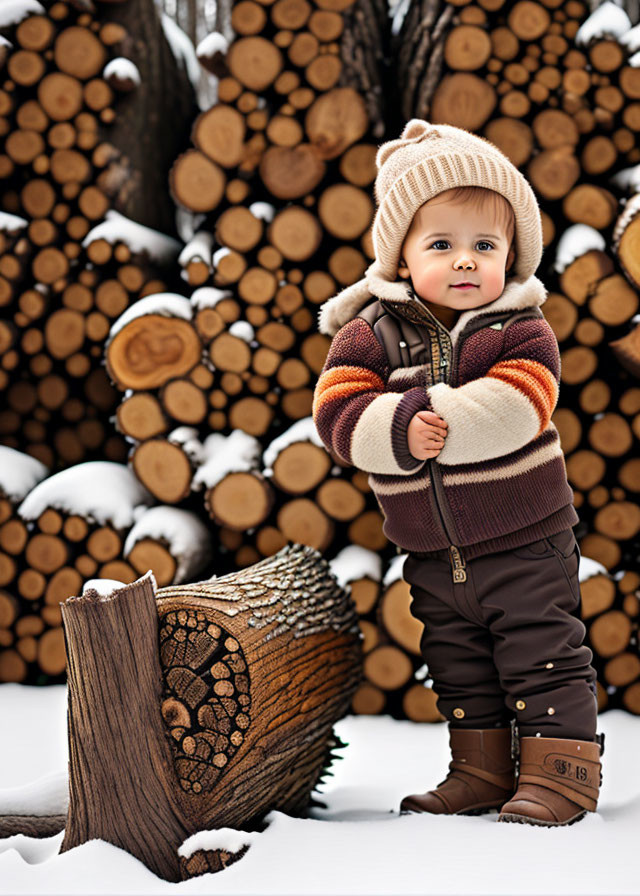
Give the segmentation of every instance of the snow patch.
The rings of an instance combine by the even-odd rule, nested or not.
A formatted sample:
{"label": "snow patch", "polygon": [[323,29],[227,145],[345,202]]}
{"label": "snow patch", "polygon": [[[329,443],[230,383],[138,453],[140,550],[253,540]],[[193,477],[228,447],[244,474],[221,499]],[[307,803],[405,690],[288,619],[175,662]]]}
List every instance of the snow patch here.
{"label": "snow patch", "polygon": [[631,29],[632,24],[625,10],[609,0],[601,4],[583,23],[576,33],[574,40],[577,46],[586,46],[593,40],[611,37],[616,39],[620,38]]}
{"label": "snow patch", "polygon": [[40,482],[50,474],[49,468],[32,456],[21,452],[7,446],[0,445],[0,492],[4,493],[7,499],[14,503],[18,503]]}
{"label": "snow patch", "polygon": [[275,207],[270,203],[262,201],[255,201],[249,206],[249,210],[254,217],[267,223],[271,222],[275,214]]}
{"label": "snow patch", "polygon": [[193,212],[181,206],[176,206],[175,215],[176,229],[183,243],[188,243],[206,218],[206,215]]}
{"label": "snow patch", "polygon": [[196,49],[196,54],[197,58],[204,57],[212,58],[218,52],[226,56],[229,44],[224,35],[219,32],[213,31],[199,42]]}
{"label": "snow patch", "polygon": [[141,79],[139,71],[136,65],[129,59],[122,57],[117,57],[108,62],[103,71],[103,78],[108,79],[113,76],[122,81],[130,80],[137,86],[141,84]]}
{"label": "snow patch", "polygon": [[187,457],[195,466],[199,466],[203,460],[203,447],[199,439],[199,434],[197,428],[185,426],[180,426],[167,435],[167,441],[181,447]]}
{"label": "snow patch", "polygon": [[161,264],[173,262],[181,248],[179,242],[173,238],[129,219],[113,209],[109,209],[105,215],[105,220],[90,230],[82,241],[82,246],[86,247],[96,239],[103,239],[112,244],[119,242],[126,244],[134,253],[147,253],[151,259]]}
{"label": "snow patch", "polygon": [[27,220],[15,215],[0,210],[0,231],[14,235],[24,228],[28,224]]}
{"label": "snow patch", "polygon": [[214,241],[214,237],[212,233],[205,231],[199,231],[194,235],[183,249],[178,258],[178,264],[184,267],[195,259],[201,260],[210,267],[212,262],[212,249]]}
{"label": "snow patch", "polygon": [[388,13],[392,20],[391,30],[392,34],[397,35],[401,29],[406,15],[410,6],[410,0],[396,0],[396,2],[389,2]]}
{"label": "snow patch", "polygon": [[28,816],[66,815],[68,806],[68,780],[66,772],[57,772],[40,777],[29,783],[18,786],[0,789],[0,816],[5,815]]}
{"label": "snow patch", "polygon": [[403,571],[404,563],[408,555],[406,552],[398,555],[391,560],[383,580],[383,587],[386,588],[390,586],[397,581],[403,578]]}
{"label": "snow patch", "polygon": [[192,315],[190,300],[176,293],[157,293],[143,297],[123,312],[113,323],[110,330],[108,340],[109,341],[128,324],[139,317],[154,314],[170,317],[176,317],[191,321]]}
{"label": "snow patch", "polygon": [[263,458],[263,464],[268,468],[270,475],[272,472],[272,468],[278,456],[284,449],[297,442],[303,442],[308,441],[322,448],[324,446],[319,436],[312,417],[309,417],[298,420],[285,431],[271,442],[264,451]]}
{"label": "snow patch", "polygon": [[200,81],[200,67],[193,44],[187,34],[166,13],[162,12],[161,19],[164,33],[175,59],[182,64],[197,95]]}
{"label": "snow patch", "polygon": [[109,597],[116,591],[126,586],[126,583],[116,580],[105,578],[103,579],[90,579],[85,582],[82,591],[83,596],[87,591],[92,590],[96,591],[100,596]]}
{"label": "snow patch", "polygon": [[214,268],[216,268],[221,260],[228,255],[231,254],[231,248],[224,246],[215,251],[212,260]]}
{"label": "snow patch", "polygon": [[251,343],[254,338],[255,332],[253,326],[247,321],[235,321],[228,329],[229,334],[243,340],[247,343]]}
{"label": "snow patch", "polygon": [[609,573],[603,565],[594,559],[582,555],[580,556],[579,571],[579,580],[581,583],[594,576],[602,574],[608,577]]}
{"label": "snow patch", "polygon": [[3,0],[0,4],[0,28],[18,24],[29,15],[46,15],[45,8],[36,0]]}
{"label": "snow patch", "polygon": [[554,269],[561,274],[571,263],[589,251],[594,250],[605,251],[606,247],[605,239],[599,231],[594,228],[584,224],[576,224],[566,229],[559,240],[554,265]]}
{"label": "snow patch", "polygon": [[217,303],[223,299],[233,297],[232,291],[225,289],[220,289],[213,287],[201,287],[193,292],[190,298],[191,304],[195,309],[200,310],[207,308],[214,308]]}
{"label": "snow patch", "polygon": [[241,850],[243,846],[252,844],[257,839],[262,836],[260,832],[255,831],[247,832],[227,827],[197,832],[182,843],[178,850],[178,855],[185,858],[189,858],[196,852],[200,850],[224,850],[231,853],[235,853]]}
{"label": "snow patch", "polygon": [[228,437],[218,433],[213,433],[206,438],[203,445],[204,462],[195,473],[192,483],[193,490],[199,490],[203,487],[211,488],[221,481],[225,476],[233,472],[251,472],[258,467],[261,449],[259,441],[241,430],[234,430]]}
{"label": "snow patch", "polygon": [[[634,53],[640,49],[640,25],[639,23],[626,32],[618,37],[618,43],[625,47],[629,53]],[[632,60],[628,60],[629,64]]]}
{"label": "snow patch", "polygon": [[117,529],[129,528],[134,523],[134,508],[141,504],[151,506],[155,500],[126,465],[108,461],[90,461],[66,469],[44,480],[31,491],[18,508],[18,513],[24,520],[35,520],[49,507],[71,514],[80,516],[92,523],[100,525],[110,524]]}
{"label": "snow patch", "polygon": [[138,542],[147,538],[157,541],[166,541],[170,553],[178,563],[172,583],[177,584],[190,580],[208,564],[212,557],[212,549],[210,531],[194,513],[178,508],[164,505],[150,508],[139,519],[128,534],[124,547],[124,555],[126,559]]}
{"label": "snow patch", "polygon": [[640,164],[620,170],[610,177],[609,180],[612,185],[628,193],[634,193],[640,191]]}
{"label": "snow patch", "polygon": [[357,545],[349,545],[339,552],[330,562],[330,568],[342,587],[346,588],[349,583],[364,578],[368,578],[376,582],[380,582],[382,574],[382,558],[375,552]]}

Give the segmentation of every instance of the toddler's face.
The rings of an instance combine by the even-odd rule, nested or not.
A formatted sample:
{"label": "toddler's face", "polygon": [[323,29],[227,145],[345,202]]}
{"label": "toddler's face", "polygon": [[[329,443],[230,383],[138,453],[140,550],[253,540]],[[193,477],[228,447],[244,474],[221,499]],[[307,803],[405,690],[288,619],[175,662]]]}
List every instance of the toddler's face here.
{"label": "toddler's face", "polygon": [[[504,288],[506,270],[515,257],[508,232],[482,209],[467,202],[447,202],[449,191],[445,191],[421,206],[416,213],[403,244],[398,272],[401,278],[411,278],[416,294],[426,301],[463,311],[488,304],[500,296]],[[455,285],[465,281],[472,283],[472,287],[460,288]]]}

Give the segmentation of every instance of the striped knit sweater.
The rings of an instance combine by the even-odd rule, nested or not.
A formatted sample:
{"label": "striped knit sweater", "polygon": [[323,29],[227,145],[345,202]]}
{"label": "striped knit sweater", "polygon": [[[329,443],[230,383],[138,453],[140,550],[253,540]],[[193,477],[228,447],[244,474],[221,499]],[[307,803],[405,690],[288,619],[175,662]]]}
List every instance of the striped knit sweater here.
{"label": "striped knit sweater", "polygon": [[[524,544],[569,528],[578,522],[557,429],[550,419],[559,398],[560,358],[556,337],[539,308],[547,297],[542,281],[532,277],[524,281],[508,280],[501,296],[489,304],[462,313],[451,331],[441,325],[406,283],[380,280],[367,284],[367,291],[348,288],[321,307],[318,328],[334,338],[315,389],[312,414],[318,432],[327,449],[342,462],[369,473],[369,481],[384,517],[384,533],[400,550],[420,553],[447,550],[463,559]],[[418,460],[409,451],[406,428],[419,410],[435,410],[449,425],[444,447],[435,459]],[[404,337],[398,350],[405,362],[392,361],[389,350],[396,330]]]}

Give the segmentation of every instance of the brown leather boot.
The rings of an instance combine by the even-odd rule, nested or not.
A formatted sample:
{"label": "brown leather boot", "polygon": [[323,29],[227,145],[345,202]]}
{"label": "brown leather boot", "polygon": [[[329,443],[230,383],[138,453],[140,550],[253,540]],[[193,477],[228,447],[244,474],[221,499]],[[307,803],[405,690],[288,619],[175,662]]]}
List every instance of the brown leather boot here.
{"label": "brown leather boot", "polygon": [[503,805],[498,822],[515,822],[546,826],[555,826],[572,824],[585,816],[587,811],[595,812],[601,780],[600,746],[598,742],[554,738],[522,737],[520,741],[520,770],[517,790],[513,798]]}
{"label": "brown leather boot", "polygon": [[499,809],[515,790],[515,778],[514,761],[511,754],[511,728],[471,729],[449,728],[452,759],[449,765],[449,773],[436,789],[420,795],[414,794],[406,797],[401,801],[400,814],[418,813],[475,815]]}

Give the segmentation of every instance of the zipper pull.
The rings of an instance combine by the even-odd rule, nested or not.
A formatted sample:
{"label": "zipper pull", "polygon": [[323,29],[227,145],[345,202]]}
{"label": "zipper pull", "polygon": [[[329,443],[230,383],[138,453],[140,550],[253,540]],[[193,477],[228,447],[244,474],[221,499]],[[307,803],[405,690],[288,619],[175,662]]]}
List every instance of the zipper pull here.
{"label": "zipper pull", "polygon": [[450,545],[449,549],[452,572],[452,578],[454,583],[464,583],[467,579],[466,565],[460,549],[454,545]]}

